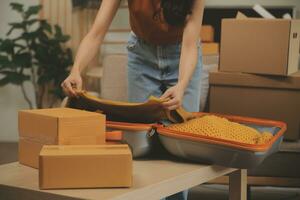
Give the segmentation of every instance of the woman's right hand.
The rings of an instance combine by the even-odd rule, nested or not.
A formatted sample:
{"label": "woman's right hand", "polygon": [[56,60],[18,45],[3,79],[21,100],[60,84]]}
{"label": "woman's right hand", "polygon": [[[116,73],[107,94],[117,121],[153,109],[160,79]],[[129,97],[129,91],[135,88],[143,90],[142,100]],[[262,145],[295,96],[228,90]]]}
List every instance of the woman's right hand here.
{"label": "woman's right hand", "polygon": [[62,82],[61,86],[66,94],[68,96],[72,96],[70,97],[77,96],[77,94],[76,92],[81,90],[82,88],[82,79],[79,71],[71,71],[70,75]]}

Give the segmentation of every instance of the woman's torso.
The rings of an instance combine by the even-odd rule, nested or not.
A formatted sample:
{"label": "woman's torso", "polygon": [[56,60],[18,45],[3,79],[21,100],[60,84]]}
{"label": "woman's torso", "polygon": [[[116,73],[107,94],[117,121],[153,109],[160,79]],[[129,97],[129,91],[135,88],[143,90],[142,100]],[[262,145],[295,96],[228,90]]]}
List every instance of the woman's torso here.
{"label": "woman's torso", "polygon": [[140,38],[152,44],[160,45],[169,44],[179,43],[182,39],[183,31],[183,26],[177,27],[169,25],[163,20],[162,13],[160,8],[160,4],[161,0],[128,0],[129,9],[130,17],[130,23],[132,31]]}

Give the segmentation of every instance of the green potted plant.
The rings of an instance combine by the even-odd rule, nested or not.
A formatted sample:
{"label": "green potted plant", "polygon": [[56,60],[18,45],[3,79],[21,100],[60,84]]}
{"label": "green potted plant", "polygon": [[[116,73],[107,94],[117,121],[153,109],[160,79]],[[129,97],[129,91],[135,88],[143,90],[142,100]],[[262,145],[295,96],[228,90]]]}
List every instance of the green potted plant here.
{"label": "green potted plant", "polygon": [[[38,14],[41,9],[41,5],[31,6],[25,9],[23,5],[18,3],[11,3],[10,5],[12,9],[20,14],[22,21],[10,23],[10,29],[7,33],[7,38],[1,39],[0,37],[0,86],[4,86],[8,84],[12,84],[19,85],[24,97],[30,108],[53,107],[58,100],[64,97],[60,84],[69,73],[69,68],[73,63],[73,58],[71,48],[66,48],[65,43],[71,38],[68,36],[63,34],[61,28],[56,24],[53,28],[46,20],[38,18]],[[36,106],[34,104],[30,99],[24,87],[24,83],[28,81],[32,83],[34,90]]]}

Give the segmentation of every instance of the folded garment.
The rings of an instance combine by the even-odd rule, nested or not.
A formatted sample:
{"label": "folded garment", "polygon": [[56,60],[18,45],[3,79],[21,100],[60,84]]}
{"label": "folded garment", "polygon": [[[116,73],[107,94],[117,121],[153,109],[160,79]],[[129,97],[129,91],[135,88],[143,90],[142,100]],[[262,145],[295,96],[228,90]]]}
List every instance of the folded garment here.
{"label": "folded garment", "polygon": [[114,121],[122,122],[139,123],[154,123],[159,122],[163,120],[168,120],[174,123],[180,123],[185,122],[196,117],[191,113],[186,111],[181,107],[175,110],[168,110],[163,107],[163,103],[164,101],[158,98],[151,96],[146,103],[131,103],[114,101],[101,99],[94,96],[88,94],[84,91],[80,91],[82,92],[78,92],[78,96],[76,97],[69,98],[67,105],[67,107],[86,110],[96,112],[100,112],[106,115],[108,121]]}
{"label": "folded garment", "polygon": [[202,136],[217,138],[221,139],[249,144],[266,144],[271,140],[273,136],[271,133],[265,132],[260,133],[259,131],[251,127],[241,124],[234,122],[229,121],[228,119],[212,115],[207,115],[200,117],[196,118],[184,123],[174,124],[168,127],[171,130],[179,131],[183,134],[192,134]]}

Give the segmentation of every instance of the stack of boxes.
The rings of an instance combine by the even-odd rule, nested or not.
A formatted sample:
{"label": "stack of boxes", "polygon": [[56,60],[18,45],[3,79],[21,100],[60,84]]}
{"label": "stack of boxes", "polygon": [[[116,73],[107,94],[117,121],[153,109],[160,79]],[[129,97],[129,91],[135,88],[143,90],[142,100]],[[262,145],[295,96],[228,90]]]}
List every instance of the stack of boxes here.
{"label": "stack of boxes", "polygon": [[219,60],[219,43],[216,43],[214,39],[215,37],[215,31],[213,26],[209,25],[203,25],[201,29],[201,33],[200,35],[202,48],[203,62],[204,65],[209,65],[213,64],[217,65]]}
{"label": "stack of boxes", "polygon": [[214,39],[215,37],[215,31],[213,26],[209,25],[203,25],[201,29],[200,37],[201,39],[202,54],[202,58],[203,66],[201,76],[201,89],[200,102],[200,106],[199,110],[201,111],[205,110],[208,95],[209,87],[209,74],[211,71],[215,71],[218,67],[219,61],[219,43],[216,43]]}
{"label": "stack of boxes", "polygon": [[105,140],[106,135],[105,128],[106,121],[104,115],[97,113],[67,108],[57,108],[53,109],[25,110],[19,112],[19,162],[24,165],[39,169],[40,189],[63,188],[117,187],[130,187],[132,179],[132,156],[128,145],[115,145],[107,144]]}
{"label": "stack of boxes", "polygon": [[287,140],[298,140],[300,136],[300,83],[299,60],[300,38],[300,20],[266,19],[257,19],[246,18],[242,19],[223,19],[222,24],[220,62],[219,71],[210,73],[210,89],[209,112],[237,115],[277,120],[287,122],[288,128],[284,138]]}

